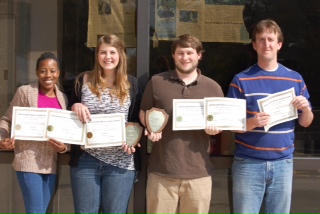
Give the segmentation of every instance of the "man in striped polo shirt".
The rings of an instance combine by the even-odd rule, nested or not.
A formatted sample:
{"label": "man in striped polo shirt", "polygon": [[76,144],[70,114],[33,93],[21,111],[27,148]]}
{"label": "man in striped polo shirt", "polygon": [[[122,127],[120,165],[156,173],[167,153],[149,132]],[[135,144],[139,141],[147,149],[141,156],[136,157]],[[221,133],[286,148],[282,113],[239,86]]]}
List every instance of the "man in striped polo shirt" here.
{"label": "man in striped polo shirt", "polygon": [[298,109],[298,122],[301,126],[306,127],[310,125],[313,119],[313,115],[311,105],[309,101],[309,94],[305,83],[302,77],[299,73],[284,66],[277,61],[277,53],[281,49],[283,42],[283,35],[281,29],[275,21],[269,19],[259,21],[255,26],[251,34],[253,48],[257,53],[258,60],[257,63],[236,75],[231,82],[228,93],[228,97],[234,98],[245,99],[247,103],[247,128],[246,132],[235,134],[235,140],[236,144],[235,155],[232,167],[233,185],[233,199],[234,213],[259,213],[262,204],[264,204],[264,212],[269,213],[290,213],[292,185],[293,167],[294,136],[295,119],[275,125],[266,131],[263,127],[270,123],[270,114],[267,112],[260,112],[257,100],[278,92],[293,88],[295,95],[292,103],[294,108]]}

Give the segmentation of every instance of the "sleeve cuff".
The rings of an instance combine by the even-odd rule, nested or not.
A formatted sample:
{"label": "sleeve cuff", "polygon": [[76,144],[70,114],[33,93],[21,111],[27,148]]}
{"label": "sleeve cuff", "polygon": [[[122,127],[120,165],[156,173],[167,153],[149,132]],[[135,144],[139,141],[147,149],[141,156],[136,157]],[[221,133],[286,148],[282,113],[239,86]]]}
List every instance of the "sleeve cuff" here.
{"label": "sleeve cuff", "polygon": [[68,151],[68,147],[66,146],[65,150],[63,150],[62,152],[58,152],[61,154],[66,153]]}

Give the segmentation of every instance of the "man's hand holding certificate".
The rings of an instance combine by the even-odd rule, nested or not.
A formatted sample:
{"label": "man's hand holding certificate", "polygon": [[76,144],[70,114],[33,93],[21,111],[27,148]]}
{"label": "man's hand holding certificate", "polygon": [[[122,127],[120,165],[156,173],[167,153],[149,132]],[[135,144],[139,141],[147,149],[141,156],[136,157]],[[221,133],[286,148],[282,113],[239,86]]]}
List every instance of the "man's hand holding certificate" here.
{"label": "man's hand holding certificate", "polygon": [[173,99],[173,130],[197,130],[204,129],[204,120],[203,99]]}
{"label": "man's hand holding certificate", "polygon": [[239,99],[230,98],[212,97],[213,98],[195,99],[173,99],[173,130],[195,130],[204,129],[208,126],[211,125],[216,127],[220,130],[246,130],[246,104],[245,100]]}
{"label": "man's hand holding certificate", "polygon": [[206,118],[206,126],[211,125],[218,127],[221,130],[235,130],[246,131],[246,102],[244,99],[224,98],[205,98],[204,100],[205,106],[204,106]]}
{"label": "man's hand holding certificate", "polygon": [[271,127],[275,125],[298,118],[298,114],[297,109],[293,107],[292,102],[295,97],[295,95],[294,88],[292,88],[287,90],[273,94],[270,95],[264,98],[257,100],[260,112],[266,112],[270,114],[270,123],[266,126],[264,127],[266,132]]}

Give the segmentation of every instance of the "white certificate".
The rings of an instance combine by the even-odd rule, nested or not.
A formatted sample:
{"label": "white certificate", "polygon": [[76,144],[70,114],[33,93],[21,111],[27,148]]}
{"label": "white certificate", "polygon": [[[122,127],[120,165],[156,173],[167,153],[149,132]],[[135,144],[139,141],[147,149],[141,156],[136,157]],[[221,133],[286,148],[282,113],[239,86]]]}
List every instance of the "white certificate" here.
{"label": "white certificate", "polygon": [[11,131],[11,137],[14,137],[19,140],[26,140],[45,141],[51,138],[58,140],[64,143],[83,145],[86,147],[96,147],[119,146],[126,140],[125,117],[124,113],[108,114],[99,114],[91,115],[92,121],[82,124],[75,112],[65,110],[46,108],[14,107],[13,111]]}
{"label": "white certificate", "polygon": [[173,119],[172,117],[173,125],[173,130],[197,130],[204,129],[204,108],[203,110],[204,100],[202,99],[173,99]]}
{"label": "white certificate", "polygon": [[35,108],[23,107],[13,107],[13,111],[11,129],[11,137],[15,137],[15,139],[20,140],[31,140],[42,141],[47,140],[45,137],[45,132],[47,125],[47,121],[48,109]]}
{"label": "white certificate", "polygon": [[114,114],[101,114],[91,115],[91,121],[86,124],[86,136],[87,140],[85,146],[86,148],[99,147],[119,146],[126,141],[125,117],[123,113],[118,113]]}
{"label": "white certificate", "polygon": [[51,138],[55,139],[64,143],[84,145],[85,139],[85,124],[82,123],[74,112],[65,110],[51,109],[48,113],[48,119],[45,138]]}
{"label": "white certificate", "polygon": [[239,130],[246,131],[246,100],[242,99],[219,97],[211,97],[209,98],[204,98],[205,125],[212,125],[217,127],[221,130]]}
{"label": "white certificate", "polygon": [[298,118],[298,112],[296,108],[294,108],[292,103],[295,96],[294,88],[292,88],[287,90],[280,92],[272,94],[264,98],[257,100],[260,112],[266,112],[270,114],[270,123],[266,126],[264,127],[265,131],[268,131],[270,127],[271,127],[278,124]]}

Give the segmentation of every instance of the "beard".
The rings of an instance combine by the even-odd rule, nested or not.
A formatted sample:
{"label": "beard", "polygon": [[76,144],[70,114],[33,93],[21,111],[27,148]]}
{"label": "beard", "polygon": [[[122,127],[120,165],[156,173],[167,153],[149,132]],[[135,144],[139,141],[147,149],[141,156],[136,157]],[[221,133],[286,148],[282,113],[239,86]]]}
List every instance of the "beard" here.
{"label": "beard", "polygon": [[190,68],[186,69],[185,69],[180,66],[176,64],[176,71],[177,69],[180,73],[185,74],[189,74],[191,73],[197,68],[198,64],[199,63],[196,63],[192,64]]}

